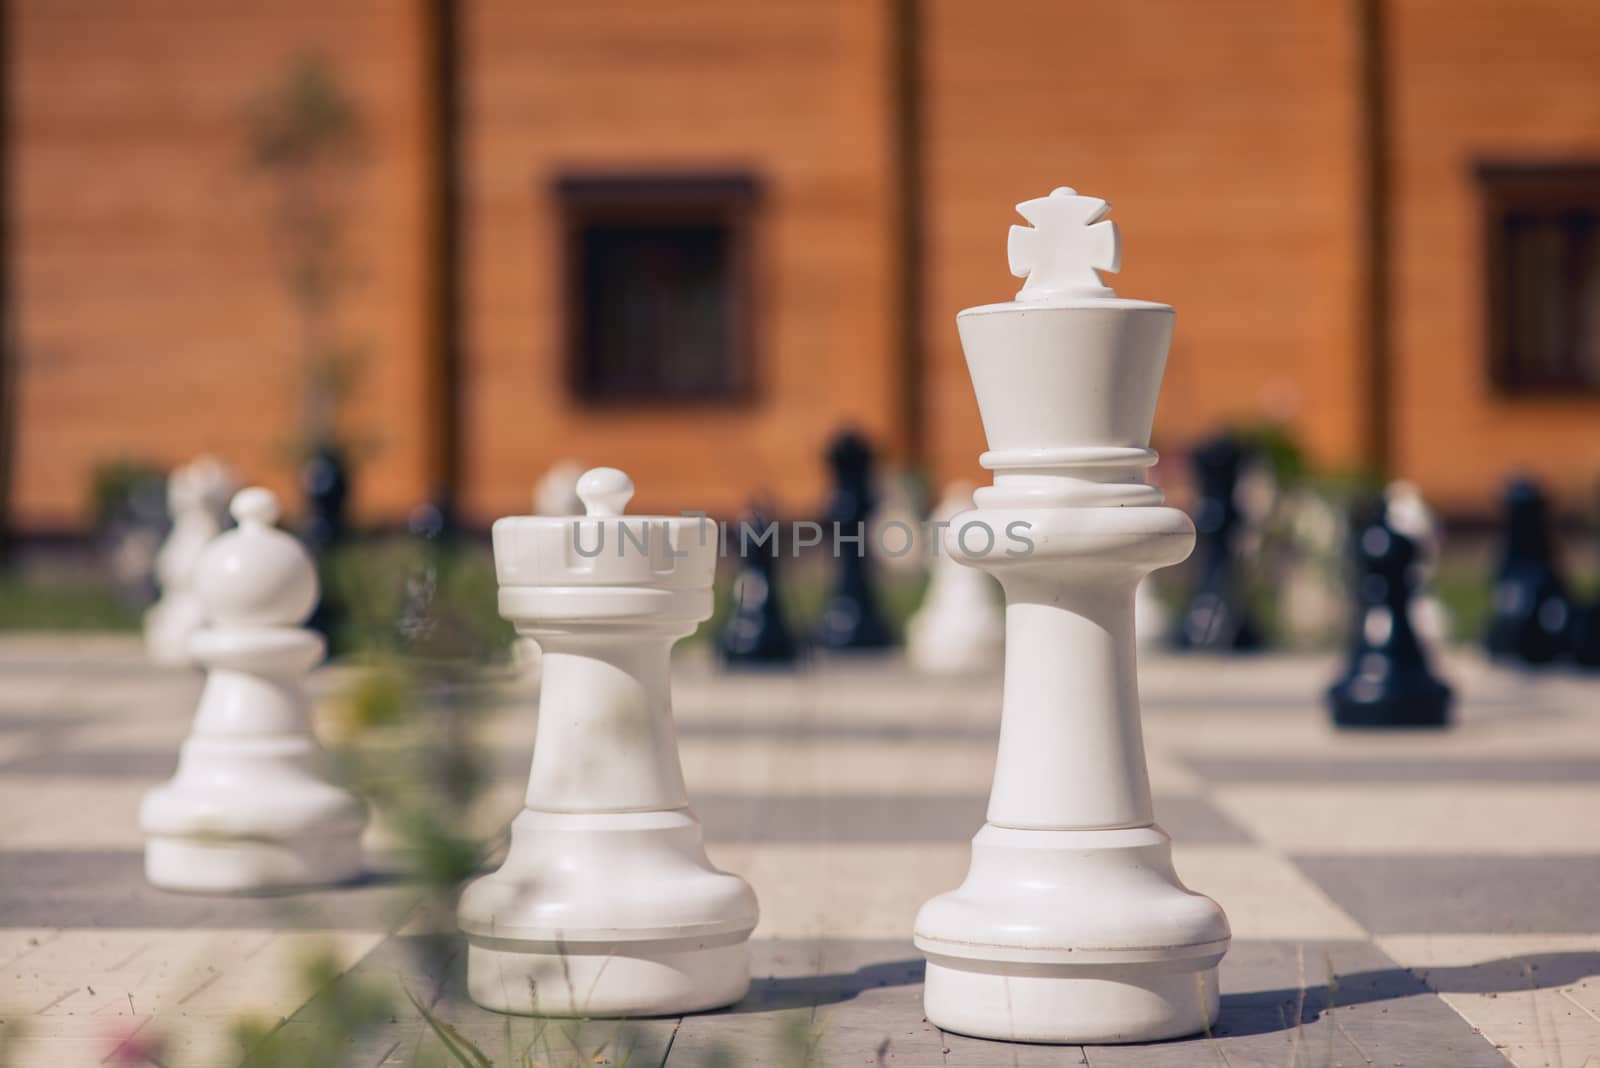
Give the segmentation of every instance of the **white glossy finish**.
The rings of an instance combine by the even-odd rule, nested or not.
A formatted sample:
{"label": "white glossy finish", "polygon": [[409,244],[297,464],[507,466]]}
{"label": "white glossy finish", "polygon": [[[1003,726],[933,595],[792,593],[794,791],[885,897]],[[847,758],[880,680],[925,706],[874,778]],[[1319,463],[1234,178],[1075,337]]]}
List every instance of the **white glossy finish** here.
{"label": "white glossy finish", "polygon": [[[907,624],[907,649],[909,660],[921,670],[931,673],[970,673],[999,668],[1004,651],[1004,615],[993,579],[979,570],[966,566],[942,550],[942,540],[934,547],[928,589],[920,608]],[[930,516],[930,530],[942,531],[955,516],[972,509],[972,487],[964,483],[947,486],[943,497]]]}
{"label": "white glossy finish", "polygon": [[[1038,230],[1012,230],[1013,270],[1048,262],[1052,276],[1039,286],[1025,285],[1018,301],[966,310],[957,319],[990,446],[980,462],[995,472],[994,484],[976,493],[977,508],[955,519],[945,547],[957,560],[997,576],[1006,598],[1005,674],[1001,735],[987,824],[974,839],[971,869],[962,886],[923,905],[913,939],[929,958],[924,997],[927,1019],[943,1029],[989,1038],[1060,1044],[1151,1041],[1197,1032],[1214,1022],[1218,1008],[1216,968],[1231,938],[1227,920],[1214,901],[1185,889],[1172,869],[1169,837],[1155,824],[1140,727],[1134,624],[1135,588],[1151,571],[1183,560],[1193,548],[1194,528],[1142,475],[1156,457],[1147,447],[1174,317],[1166,305],[1120,300],[1085,277],[1121,262],[1114,229],[1088,237],[1076,231],[1104,225],[1105,204],[1061,190],[1020,207]],[[1020,528],[1032,546],[1025,550],[1002,538],[990,552],[969,552],[953,531],[968,522],[984,522],[998,533]]]}
{"label": "white glossy finish", "polygon": [[633,485],[621,471],[602,467],[586,473],[576,487],[589,513],[583,518],[512,517],[499,520],[493,530],[501,612],[543,649],[540,714],[525,809],[513,823],[509,853],[501,869],[468,885],[461,898],[458,920],[468,939],[468,989],[475,1002],[495,1011],[580,1016],[663,1016],[718,1007],[741,999],[749,984],[748,937],[758,918],[754,894],[741,879],[715,869],[705,854],[700,826],[688,807],[670,707],[670,649],[711,614],[717,538],[695,518],[622,516]]}
{"label": "white glossy finish", "polygon": [[193,572],[207,544],[221,532],[225,523],[227,504],[236,484],[230,470],[217,458],[205,456],[174,470],[168,481],[168,508],[173,525],[155,560],[155,574],[161,596],[144,616],[144,635],[148,656],[156,663],[173,665],[189,663],[188,640],[205,622],[205,610],[193,587]]}
{"label": "white glossy finish", "polygon": [[363,803],[333,779],[326,756],[311,730],[304,678],[325,654],[321,637],[301,626],[315,607],[318,581],[310,558],[294,538],[276,529],[277,503],[270,491],[254,487],[236,494],[231,507],[239,528],[216,537],[205,549],[195,570],[195,586],[209,623],[190,638],[189,653],[208,673],[192,731],[182,748],[175,778],[145,795],[138,817],[146,839],[146,876],[153,884],[170,889],[200,892],[254,892],[339,883],[361,871],[360,837],[367,819]]}

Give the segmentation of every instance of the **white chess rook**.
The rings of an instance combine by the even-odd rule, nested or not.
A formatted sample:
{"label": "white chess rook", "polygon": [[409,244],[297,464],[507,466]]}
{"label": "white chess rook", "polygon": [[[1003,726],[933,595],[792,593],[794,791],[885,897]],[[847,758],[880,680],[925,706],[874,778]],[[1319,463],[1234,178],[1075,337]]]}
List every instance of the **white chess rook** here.
{"label": "white chess rook", "polygon": [[525,809],[514,819],[508,855],[501,869],[472,883],[461,896],[459,922],[468,939],[468,993],[481,1006],[506,1013],[597,1017],[665,1015],[720,1007],[741,1000],[749,985],[748,938],[758,919],[755,897],[743,880],[713,868],[705,853],[700,825],[688,806],[670,706],[670,647],[710,616],[718,537],[694,518],[621,516],[634,487],[623,472],[601,467],[585,474],[578,484],[586,518],[510,517],[495,522],[493,534],[501,613],[544,650],[539,720]]}
{"label": "white chess rook", "polygon": [[254,892],[332,884],[349,880],[362,870],[360,840],[366,821],[365,805],[333,779],[326,755],[312,732],[303,679],[324,656],[323,638],[302,626],[315,606],[319,590],[314,565],[299,541],[274,527],[279,512],[276,498],[266,489],[252,488],[236,494],[231,508],[240,526],[215,538],[200,556],[193,582],[209,623],[190,638],[189,655],[208,672],[192,731],[183,745],[175,778],[145,795],[139,817],[146,842],[146,874],[150,882],[163,888],[200,892]]}
{"label": "white chess rook", "polygon": [[[988,1038],[1061,1044],[1151,1041],[1198,1032],[1214,1022],[1218,1007],[1216,968],[1231,939],[1226,918],[1214,901],[1185,889],[1172,869],[1169,836],[1155,822],[1141,734],[1133,616],[1134,588],[1149,571],[1184,560],[1193,548],[1194,528],[1143,476],[1156,457],[1147,446],[1174,322],[1170,306],[1116,298],[1095,273],[1119,267],[1118,239],[1105,202],[1061,189],[1017,208],[1036,228],[1012,228],[1012,273],[1028,278],[1016,301],[964,310],[957,320],[990,449],[980,460],[996,477],[945,536],[951,554],[998,577],[1007,600],[1004,693],[998,758],[986,824],[974,839],[970,871],[963,885],[924,904],[915,923],[915,944],[928,956],[924,1007],[929,1021],[946,1030]],[[986,539],[953,537],[961,525],[985,522],[997,535],[989,552]]]}

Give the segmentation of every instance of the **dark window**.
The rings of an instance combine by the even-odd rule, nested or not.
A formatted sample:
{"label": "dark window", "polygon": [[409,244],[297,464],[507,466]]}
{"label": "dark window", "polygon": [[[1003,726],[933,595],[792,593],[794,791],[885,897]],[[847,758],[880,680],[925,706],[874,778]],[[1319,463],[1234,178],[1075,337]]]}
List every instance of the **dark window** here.
{"label": "dark window", "polygon": [[1479,168],[1487,214],[1487,300],[1491,376],[1497,387],[1509,392],[1600,390],[1600,164],[1590,165],[1486,165]]}
{"label": "dark window", "polygon": [[566,316],[569,380],[578,396],[592,402],[664,401],[689,403],[740,399],[748,395],[753,382],[751,244],[757,189],[752,179],[738,177],[650,178],[565,178],[556,184],[565,233]]}

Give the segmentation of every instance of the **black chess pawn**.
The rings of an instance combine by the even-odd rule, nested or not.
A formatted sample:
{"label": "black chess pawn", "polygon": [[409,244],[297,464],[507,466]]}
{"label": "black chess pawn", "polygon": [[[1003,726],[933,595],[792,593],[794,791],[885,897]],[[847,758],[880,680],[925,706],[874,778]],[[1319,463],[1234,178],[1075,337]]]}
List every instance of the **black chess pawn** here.
{"label": "black chess pawn", "polygon": [[1539,664],[1550,663],[1568,651],[1575,608],[1555,567],[1555,559],[1549,533],[1546,498],[1536,483],[1526,479],[1515,479],[1508,485],[1505,496],[1505,548],[1492,592],[1491,615],[1486,637],[1487,650],[1492,657]]}
{"label": "black chess pawn", "polygon": [[1238,550],[1243,518],[1236,499],[1247,452],[1232,435],[1221,435],[1197,447],[1190,456],[1199,494],[1193,516],[1197,532],[1194,566],[1195,582],[1175,628],[1174,643],[1181,648],[1220,651],[1257,649],[1262,643],[1261,632],[1253,618],[1239,575]]}
{"label": "black chess pawn", "polygon": [[824,544],[835,549],[836,574],[834,587],[824,608],[817,634],[817,645],[832,650],[878,650],[892,645],[892,636],[879,611],[872,588],[867,550],[868,524],[876,505],[873,483],[873,453],[869,444],[856,432],[847,430],[834,437],[826,456],[833,475],[834,489],[825,520]]}
{"label": "black chess pawn", "polygon": [[1451,689],[1431,673],[1424,650],[1412,627],[1409,612],[1418,552],[1414,543],[1388,526],[1381,504],[1371,509],[1370,516],[1354,531],[1355,607],[1349,664],[1343,676],[1327,691],[1334,724],[1341,727],[1378,728],[1442,727],[1448,725]]}
{"label": "black chess pawn", "polygon": [[752,507],[740,521],[741,529],[737,538],[739,566],[732,588],[732,610],[718,638],[718,648],[725,662],[739,666],[777,666],[793,663],[798,652],[785,618],[779,587],[777,558],[779,543],[776,537],[764,537],[771,523],[761,507]]}

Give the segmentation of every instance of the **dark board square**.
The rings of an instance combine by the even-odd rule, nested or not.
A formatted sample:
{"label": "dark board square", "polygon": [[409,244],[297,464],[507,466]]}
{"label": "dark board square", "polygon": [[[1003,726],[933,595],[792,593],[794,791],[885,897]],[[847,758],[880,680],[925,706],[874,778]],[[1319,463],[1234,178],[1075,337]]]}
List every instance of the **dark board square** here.
{"label": "dark board square", "polygon": [[1587,933],[1600,929],[1600,856],[1296,856],[1293,860],[1328,896],[1374,934],[1427,933]]}

